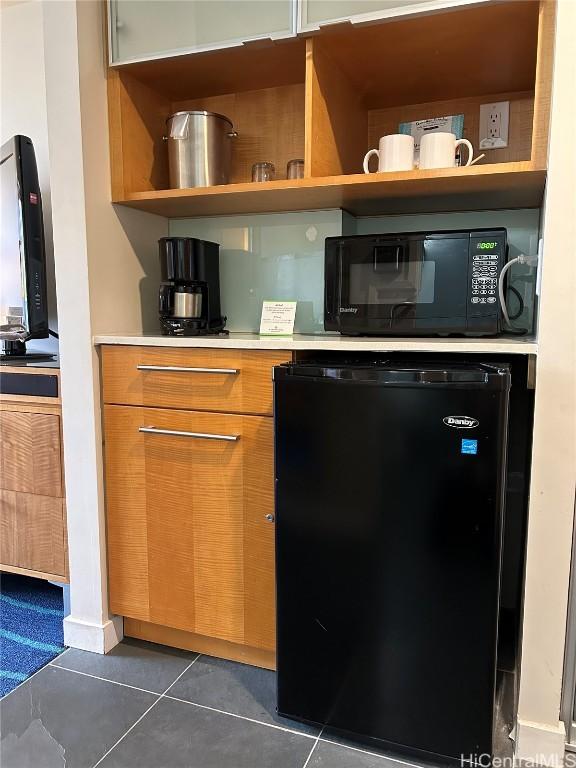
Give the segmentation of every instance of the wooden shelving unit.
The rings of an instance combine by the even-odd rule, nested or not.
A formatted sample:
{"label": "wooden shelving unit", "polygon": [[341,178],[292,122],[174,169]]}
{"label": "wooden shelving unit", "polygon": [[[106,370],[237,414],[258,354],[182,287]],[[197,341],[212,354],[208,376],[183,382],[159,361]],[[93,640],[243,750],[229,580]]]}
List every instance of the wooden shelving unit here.
{"label": "wooden shelving unit", "polygon": [[367,175],[360,174],[304,179],[295,181],[281,180],[264,184],[248,182],[217,187],[140,192],[129,194],[126,200],[121,201],[124,205],[171,218],[194,216],[223,215],[342,208],[355,215],[366,215],[410,213],[523,207],[539,207],[542,201],[546,175],[545,169],[537,169],[529,162],[476,166],[468,168]]}
{"label": "wooden shelving unit", "polygon": [[[358,215],[370,215],[540,206],[545,188],[554,11],[552,0],[530,0],[487,4],[358,28],[342,25],[312,37],[123,66],[109,71],[109,104],[113,202],[168,217],[179,217],[306,210],[339,207]],[[477,148],[479,104],[498,99],[510,101],[509,147],[488,151],[485,159],[472,167],[364,175],[359,172],[364,154],[383,134],[398,131],[398,122],[445,114],[465,113],[464,134]],[[230,185],[205,188],[169,189],[167,151],[163,138],[166,118],[174,111],[201,108],[229,115],[239,136],[235,141]],[[261,185],[250,182],[251,163],[264,160],[275,163],[278,180]],[[281,177],[288,159],[305,158],[305,178],[294,182]]]}

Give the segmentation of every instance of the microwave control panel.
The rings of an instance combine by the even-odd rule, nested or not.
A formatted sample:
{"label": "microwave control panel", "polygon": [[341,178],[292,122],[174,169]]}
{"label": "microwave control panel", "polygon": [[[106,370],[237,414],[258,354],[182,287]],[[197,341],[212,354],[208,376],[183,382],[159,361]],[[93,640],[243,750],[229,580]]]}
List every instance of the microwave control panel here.
{"label": "microwave control panel", "polygon": [[498,310],[498,281],[503,259],[504,244],[499,238],[491,239],[470,238],[470,279],[469,306],[473,315],[497,314]]}

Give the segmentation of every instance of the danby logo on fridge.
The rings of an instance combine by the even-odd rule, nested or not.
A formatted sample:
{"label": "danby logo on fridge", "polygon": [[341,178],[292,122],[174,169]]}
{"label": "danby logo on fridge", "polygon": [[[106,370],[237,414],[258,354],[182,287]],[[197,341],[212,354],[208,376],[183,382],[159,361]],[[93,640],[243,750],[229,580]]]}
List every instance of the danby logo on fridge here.
{"label": "danby logo on fridge", "polygon": [[447,426],[459,429],[471,429],[477,427],[479,424],[478,420],[474,418],[466,416],[448,416],[443,419],[443,423]]}
{"label": "danby logo on fridge", "polygon": [[359,311],[357,307],[339,307],[339,312],[342,313],[348,313],[355,314]]}

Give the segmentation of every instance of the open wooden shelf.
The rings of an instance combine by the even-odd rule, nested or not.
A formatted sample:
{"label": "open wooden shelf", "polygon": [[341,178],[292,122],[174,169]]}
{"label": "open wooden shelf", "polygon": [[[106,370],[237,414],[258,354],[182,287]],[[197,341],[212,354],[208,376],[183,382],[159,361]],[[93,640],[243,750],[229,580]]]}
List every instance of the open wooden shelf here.
{"label": "open wooden shelf", "polygon": [[[554,19],[554,3],[549,0],[511,0],[463,7],[446,12],[400,19],[364,27],[337,25],[311,37],[126,65],[109,70],[109,107],[113,202],[169,217],[184,217],[306,210],[341,207],[356,215],[372,215],[541,206],[546,172]],[[364,155],[384,134],[397,132],[400,122],[464,113],[464,134],[478,150],[478,120],[480,104],[503,100],[510,101],[509,146],[486,152],[486,157],[473,167],[365,175],[360,172]],[[225,114],[232,120],[239,137],[234,140],[230,184],[211,188],[169,189],[167,146],[162,140],[168,115],[186,109],[205,109]],[[276,165],[276,181],[263,184],[250,183],[252,163],[268,160]],[[297,157],[305,160],[304,180],[285,180],[286,162]]]}
{"label": "open wooden shelf", "polygon": [[526,161],[460,168],[373,174],[368,176],[363,174],[256,183],[231,184],[223,186],[132,193],[127,199],[116,201],[124,205],[171,218],[341,208],[355,215],[368,215],[528,207],[539,207],[542,201],[546,172]]}

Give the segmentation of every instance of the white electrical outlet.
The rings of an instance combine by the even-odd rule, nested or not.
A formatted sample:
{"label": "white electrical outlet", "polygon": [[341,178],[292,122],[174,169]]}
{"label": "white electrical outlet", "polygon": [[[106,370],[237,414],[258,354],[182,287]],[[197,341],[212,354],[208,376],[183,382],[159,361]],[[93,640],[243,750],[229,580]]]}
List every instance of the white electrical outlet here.
{"label": "white electrical outlet", "polygon": [[479,149],[494,149],[508,146],[509,109],[510,101],[496,103],[484,104],[480,106],[479,141]]}

